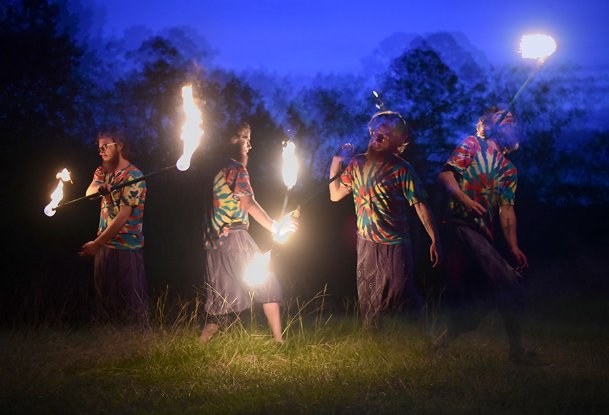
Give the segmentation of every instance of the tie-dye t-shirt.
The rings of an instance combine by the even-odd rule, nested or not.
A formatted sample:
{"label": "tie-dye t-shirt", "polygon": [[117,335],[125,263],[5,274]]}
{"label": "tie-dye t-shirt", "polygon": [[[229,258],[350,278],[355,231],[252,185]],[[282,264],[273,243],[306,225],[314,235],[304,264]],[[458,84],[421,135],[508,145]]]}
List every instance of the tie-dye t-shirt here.
{"label": "tie-dye t-shirt", "polygon": [[368,161],[366,155],[361,154],[354,157],[340,177],[341,183],[353,193],[357,222],[358,234],[361,238],[378,243],[387,244],[397,244],[409,239],[408,207],[425,200],[426,196],[423,186],[415,171],[408,162],[397,156],[392,156],[388,159],[383,161]]}
{"label": "tie-dye t-shirt", "polygon": [[493,144],[484,139],[474,136],[469,136],[458,145],[451,155],[446,163],[447,167],[458,174],[458,180],[461,190],[471,198],[479,203],[487,209],[487,214],[481,217],[471,214],[456,200],[451,200],[449,207],[451,217],[468,223],[476,228],[492,239],[496,218],[500,205],[514,205],[517,182],[517,169]]}
{"label": "tie-dye t-shirt", "polygon": [[[98,234],[104,231],[112,220],[118,215],[121,206],[133,206],[132,212],[123,228],[119,230],[107,244],[112,248],[121,249],[138,249],[144,247],[143,223],[144,207],[147,189],[145,179],[138,182],[113,191],[108,195],[101,198],[101,207]],[[113,186],[142,177],[143,173],[133,165],[129,164],[126,168],[110,173],[105,173],[102,167],[98,167],[94,174],[93,181],[97,183],[105,183]]]}
{"label": "tie-dye t-shirt", "polygon": [[227,233],[232,224],[239,224],[245,227],[249,226],[249,216],[246,210],[242,209],[239,201],[239,197],[244,196],[253,196],[254,193],[250,183],[249,173],[243,164],[231,159],[228,164],[218,172],[214,178],[213,185],[213,213],[211,223],[213,230],[211,233],[211,241],[206,241],[206,246],[215,249],[221,244],[221,237]]}

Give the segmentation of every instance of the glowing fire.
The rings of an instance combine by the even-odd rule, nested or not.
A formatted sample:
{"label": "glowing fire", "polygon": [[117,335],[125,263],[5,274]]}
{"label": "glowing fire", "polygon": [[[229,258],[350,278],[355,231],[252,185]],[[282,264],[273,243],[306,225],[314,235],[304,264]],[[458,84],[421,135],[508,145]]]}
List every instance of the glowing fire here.
{"label": "glowing fire", "polygon": [[183,154],[177,161],[176,166],[180,171],[184,171],[189,168],[192,155],[197,148],[199,144],[200,139],[204,132],[201,127],[202,115],[194,100],[192,85],[182,87],[183,108],[186,116],[182,129],[181,138],[184,142]]}
{"label": "glowing fire", "polygon": [[64,182],[71,181],[70,173],[65,167],[62,171],[56,174],[56,178],[60,180],[55,190],[51,194],[51,202],[44,208],[44,212],[47,216],[52,217],[56,213],[56,209],[63,198],[64,194],[63,193]]}
{"label": "glowing fire", "polygon": [[298,161],[295,152],[296,148],[294,143],[289,140],[283,148],[282,157],[283,162],[282,165],[282,173],[283,181],[288,190],[289,190],[296,184],[298,172]]}
{"label": "glowing fire", "polygon": [[286,242],[291,234],[295,232],[295,229],[292,225],[292,218],[298,219],[300,214],[300,210],[298,207],[296,210],[287,214],[275,223],[276,228],[273,234],[273,240],[281,244]]}
{"label": "glowing fire", "polygon": [[522,36],[520,44],[520,52],[523,59],[535,59],[544,60],[556,51],[557,45],[555,41],[551,36],[543,34],[531,34]]}
{"label": "glowing fire", "polygon": [[251,286],[255,286],[265,282],[270,271],[270,255],[271,251],[264,253],[256,253],[252,258],[247,266],[245,270],[244,280],[247,284]]}

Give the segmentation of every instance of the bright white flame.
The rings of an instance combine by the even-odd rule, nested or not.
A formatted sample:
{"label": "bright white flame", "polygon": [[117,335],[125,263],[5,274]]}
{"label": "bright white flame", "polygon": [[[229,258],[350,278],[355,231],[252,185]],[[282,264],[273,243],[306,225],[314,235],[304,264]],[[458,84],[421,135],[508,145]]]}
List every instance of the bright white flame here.
{"label": "bright white flame", "polygon": [[298,218],[299,214],[298,208],[296,211],[288,213],[284,217],[279,220],[275,222],[275,228],[273,234],[273,240],[281,244],[285,243],[289,238],[290,235],[297,230],[292,225],[292,218]]}
{"label": "bright white flame", "polygon": [[555,40],[551,36],[543,34],[531,34],[522,36],[520,44],[520,52],[523,59],[537,59],[544,60],[555,52],[557,47]]}
{"label": "bright white flame", "polygon": [[267,280],[270,270],[270,251],[263,254],[261,253],[256,253],[252,258],[247,266],[245,270],[244,280],[247,284],[251,286],[255,286],[260,284]]}
{"label": "bright white flame", "polygon": [[295,150],[296,148],[293,142],[289,141],[283,148],[282,157],[282,173],[283,181],[288,190],[289,190],[296,184],[298,172],[298,161],[296,157]]}
{"label": "bright white flame", "polygon": [[56,174],[56,178],[59,179],[60,179],[65,182],[69,181],[71,182],[70,172],[65,168],[62,171]]}
{"label": "bright white flame", "polygon": [[199,144],[200,139],[204,132],[201,127],[202,115],[194,100],[192,86],[189,85],[182,88],[183,107],[186,117],[182,129],[181,138],[184,142],[184,147],[183,154],[177,161],[176,166],[180,171],[184,171],[189,168],[192,155],[197,148]]}
{"label": "bright white flame", "polygon": [[63,193],[64,182],[71,181],[70,173],[65,167],[62,171],[56,174],[56,178],[59,179],[58,185],[55,189],[51,194],[51,202],[44,208],[44,212],[47,216],[52,217],[56,213],[55,209],[56,209],[63,198],[64,194]]}

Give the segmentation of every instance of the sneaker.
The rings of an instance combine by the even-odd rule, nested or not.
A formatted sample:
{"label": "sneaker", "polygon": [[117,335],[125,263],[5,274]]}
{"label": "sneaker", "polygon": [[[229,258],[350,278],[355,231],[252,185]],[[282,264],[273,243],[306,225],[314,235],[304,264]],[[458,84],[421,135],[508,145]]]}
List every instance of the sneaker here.
{"label": "sneaker", "polygon": [[548,367],[553,365],[553,363],[546,361],[540,356],[535,352],[523,349],[514,352],[510,352],[508,361],[512,363],[524,366],[533,367]]}

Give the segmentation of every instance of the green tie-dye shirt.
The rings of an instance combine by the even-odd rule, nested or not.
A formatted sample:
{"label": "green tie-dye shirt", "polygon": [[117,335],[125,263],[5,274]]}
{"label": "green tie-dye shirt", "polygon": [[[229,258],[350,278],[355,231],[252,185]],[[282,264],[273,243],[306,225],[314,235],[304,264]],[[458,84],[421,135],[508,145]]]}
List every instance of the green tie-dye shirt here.
{"label": "green tie-dye shirt", "polygon": [[353,158],[341,176],[341,183],[353,192],[357,221],[358,235],[367,240],[384,244],[396,244],[409,239],[408,207],[420,202],[427,198],[421,182],[410,163],[397,156],[390,156],[387,160],[374,162],[368,161],[366,155],[360,154]]}
{"label": "green tie-dye shirt", "polygon": [[460,143],[453,152],[446,163],[446,167],[457,173],[459,185],[462,191],[475,201],[481,204],[488,212],[481,217],[468,212],[463,205],[455,200],[451,200],[449,205],[452,218],[460,220],[470,224],[489,238],[493,239],[493,232],[499,207],[503,205],[514,205],[517,185],[517,169],[497,148],[486,140],[475,136],[469,136]]}

